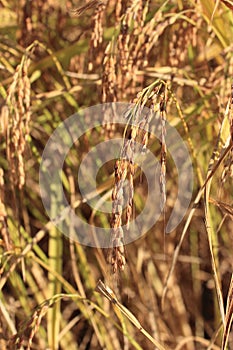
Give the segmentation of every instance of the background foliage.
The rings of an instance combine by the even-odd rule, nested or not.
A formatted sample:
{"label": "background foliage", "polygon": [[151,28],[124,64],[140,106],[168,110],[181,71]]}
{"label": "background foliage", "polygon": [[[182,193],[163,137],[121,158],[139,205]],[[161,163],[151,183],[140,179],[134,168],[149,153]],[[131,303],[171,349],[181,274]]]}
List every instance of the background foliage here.
{"label": "background foliage", "polygon": [[[232,318],[232,255],[233,243],[232,206],[232,151],[231,147],[232,127],[233,19],[232,11],[227,5],[230,1],[197,0],[161,1],[90,1],[85,9],[85,4],[62,0],[58,1],[0,0],[0,101],[1,105],[0,150],[0,226],[1,230],[0,251],[0,345],[1,349],[183,349],[216,349],[233,348],[230,330]],[[188,145],[194,166],[195,178],[193,197],[194,206],[180,225],[168,236],[164,236],[164,217],[142,238],[126,247],[127,266],[117,279],[113,276],[102,251],[82,246],[63,237],[54,227],[47,217],[41,201],[38,182],[38,173],[42,152],[49,137],[59,123],[82,108],[102,102],[123,101],[137,101],[139,92],[157,79],[161,79],[167,83],[171,92],[167,104],[167,119],[179,132]],[[64,187],[72,205],[80,199],[77,182],[77,171],[80,160],[96,141],[111,137],[111,130],[96,130],[94,134],[85,136],[69,155],[63,169]],[[165,218],[166,223],[173,208],[177,191],[176,170],[168,155],[166,181],[167,200]],[[112,189],[113,183],[114,164],[109,164],[100,172],[100,190],[103,194]],[[114,291],[120,304],[94,291],[99,278],[104,279]],[[76,209],[85,219],[105,223],[107,217],[91,213],[89,208],[81,205]],[[135,199],[139,203],[145,199],[143,184],[138,183]],[[154,153],[159,156],[160,146],[155,144]],[[131,311],[122,312],[121,304]]]}

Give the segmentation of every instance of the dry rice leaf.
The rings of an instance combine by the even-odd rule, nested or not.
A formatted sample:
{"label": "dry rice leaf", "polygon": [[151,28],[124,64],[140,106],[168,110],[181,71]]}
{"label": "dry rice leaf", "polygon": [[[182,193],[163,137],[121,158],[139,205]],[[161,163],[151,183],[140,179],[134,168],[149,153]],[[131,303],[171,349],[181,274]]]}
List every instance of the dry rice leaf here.
{"label": "dry rice leaf", "polygon": [[233,209],[232,205],[230,205],[224,202],[218,200],[212,199],[214,198],[209,198],[209,202],[212,203],[218,207],[224,212],[222,213],[229,215],[233,218]]}
{"label": "dry rice leaf", "polygon": [[99,0],[94,0],[90,1],[84,5],[80,7],[75,9],[71,9],[70,12],[75,15],[78,16],[79,16],[85,12],[86,10],[90,9],[95,8],[99,5],[103,4],[103,2]]}
{"label": "dry rice leaf", "polygon": [[132,313],[132,312],[119,302],[116,296],[112,290],[100,280],[98,282],[95,290],[99,293],[105,296],[112,304],[116,315],[122,323],[122,315],[129,319],[132,324],[151,342],[155,345],[158,350],[167,350],[167,348],[166,348],[162,345],[147,332],[142,326],[137,319]]}
{"label": "dry rice leaf", "polygon": [[229,118],[231,103],[231,99],[229,99],[224,116],[218,137],[216,146],[211,157],[209,165],[206,179],[209,179],[205,184],[204,196],[205,218],[205,222],[211,256],[211,261],[213,270],[216,289],[221,317],[223,323],[225,326],[225,315],[221,284],[221,280],[218,263],[218,253],[214,248],[217,243],[217,238],[212,225],[212,220],[209,207],[209,203],[211,187],[212,179],[216,171],[223,160],[226,154],[226,150],[230,150],[230,127]]}
{"label": "dry rice leaf", "polygon": [[219,0],[222,2],[230,9],[233,10],[233,1],[229,0]]}

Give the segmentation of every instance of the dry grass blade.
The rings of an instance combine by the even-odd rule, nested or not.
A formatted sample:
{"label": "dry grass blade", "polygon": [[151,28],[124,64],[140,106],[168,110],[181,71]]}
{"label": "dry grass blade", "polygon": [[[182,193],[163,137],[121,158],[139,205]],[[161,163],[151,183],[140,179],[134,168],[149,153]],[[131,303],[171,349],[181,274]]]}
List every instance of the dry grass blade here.
{"label": "dry grass blade", "polygon": [[225,316],[223,299],[221,282],[220,277],[219,266],[218,257],[216,251],[217,250],[213,247],[216,246],[216,240],[215,233],[213,229],[208,204],[206,205],[207,201],[208,203],[210,184],[209,186],[209,182],[208,185],[204,192],[205,214],[205,222],[206,230],[208,238],[210,251],[211,255],[211,260],[214,276],[214,278],[216,290],[219,306],[220,313],[223,324],[225,323]]}
{"label": "dry grass blade", "polygon": [[223,4],[224,2],[224,6],[225,4],[229,9],[233,10],[233,1],[227,0],[220,0]]}
{"label": "dry grass blade", "polygon": [[204,348],[208,350],[220,350],[219,346],[213,344],[212,345],[210,341],[203,338],[196,336],[192,336],[194,337],[188,337],[186,338],[182,341],[180,343],[175,349],[176,350],[180,350],[184,349],[185,344],[187,344],[189,342],[194,341],[198,344],[204,345],[203,346]]}
{"label": "dry grass blade", "polygon": [[228,293],[227,300],[226,312],[225,323],[224,331],[223,336],[223,340],[221,348],[221,350],[226,350],[228,341],[229,335],[231,328],[233,320],[233,275],[232,275]]}
{"label": "dry grass blade", "polygon": [[71,9],[70,12],[74,15],[79,16],[81,15],[87,10],[95,8],[99,5],[105,4],[103,3],[105,2],[98,0],[93,0],[91,1],[90,1],[86,4],[82,6],[75,9]]}
{"label": "dry grass blade", "polygon": [[112,290],[100,280],[99,280],[96,287],[96,291],[105,296],[112,304],[114,308],[114,310],[118,318],[121,319],[121,314],[122,314],[127,317],[138,330],[149,340],[156,346],[158,350],[166,350],[166,348],[162,345],[149,334],[142,326],[137,319],[132,313],[132,312],[128,310],[125,306],[120,303]]}
{"label": "dry grass blade", "polygon": [[214,198],[209,198],[209,202],[212,203],[221,209],[224,213],[224,214],[229,215],[233,218],[233,206],[218,200],[212,199]]}

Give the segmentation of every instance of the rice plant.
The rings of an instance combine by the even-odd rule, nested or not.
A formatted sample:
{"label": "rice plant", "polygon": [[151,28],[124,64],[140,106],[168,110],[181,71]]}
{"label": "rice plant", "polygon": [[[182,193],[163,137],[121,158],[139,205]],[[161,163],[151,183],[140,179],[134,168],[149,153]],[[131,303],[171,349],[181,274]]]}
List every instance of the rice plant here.
{"label": "rice plant", "polygon": [[[0,150],[0,349],[72,349],[106,349],[110,350],[153,349],[195,350],[210,349],[233,349],[232,317],[233,307],[232,259],[233,243],[232,203],[233,148],[233,2],[228,0],[201,0],[157,1],[153,0],[57,1],[1,0],[0,5]],[[116,111],[103,112],[103,125],[89,130],[74,142],[66,157],[59,175],[67,201],[75,214],[92,227],[94,237],[96,227],[109,228],[108,249],[95,248],[66,237],[57,227],[57,223],[66,228],[71,238],[76,236],[75,228],[65,219],[66,209],[57,218],[59,190],[55,185],[51,190],[51,216],[47,213],[42,201],[39,175],[44,149],[53,132],[77,112],[82,123],[82,111],[91,106],[117,102],[126,103],[131,107],[124,111],[125,126],[116,122]],[[185,190],[178,186],[178,172],[169,147],[169,125],[178,132],[188,149],[191,159],[194,178],[191,203],[183,220],[167,235],[166,228],[175,207],[178,194]],[[146,153],[147,148],[158,162],[158,190],[151,207],[158,203],[161,213],[152,227],[143,235],[127,244],[127,233],[134,220],[143,212],[149,193],[147,180],[142,168],[137,164],[137,155]],[[96,176],[96,191],[91,191],[83,198],[77,174],[86,155],[102,141],[113,141],[116,137],[122,140],[114,159],[102,164]],[[110,206],[110,214],[101,211],[102,203]],[[95,209],[88,205],[89,198],[97,201]],[[85,172],[87,178],[91,170],[87,166]],[[191,174],[184,180],[191,183]],[[151,168],[155,173],[157,169],[152,163]],[[176,152],[176,145],[172,145],[172,152]]]}

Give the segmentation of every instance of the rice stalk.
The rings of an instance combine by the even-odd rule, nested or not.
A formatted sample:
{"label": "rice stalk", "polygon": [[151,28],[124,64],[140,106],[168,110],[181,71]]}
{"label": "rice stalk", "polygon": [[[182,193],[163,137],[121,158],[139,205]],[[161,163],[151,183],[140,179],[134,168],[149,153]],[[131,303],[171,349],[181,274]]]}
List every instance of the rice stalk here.
{"label": "rice stalk", "polygon": [[[214,175],[212,172],[211,177],[205,187],[204,194],[205,217],[205,221],[210,250],[211,254],[214,277],[216,285],[216,291],[218,299],[219,306],[221,318],[224,326],[225,322],[225,315],[220,278],[218,258],[218,252],[217,248],[218,244],[217,237],[214,231],[209,207],[209,201],[211,186],[211,181]],[[220,156],[219,154],[222,150],[226,149],[229,143],[230,130],[229,125],[229,115],[230,101],[229,101],[223,121],[221,127],[216,147],[214,151],[209,165],[209,169],[207,174],[207,178],[213,169],[213,165],[216,160],[219,160]]]}
{"label": "rice stalk", "polygon": [[[35,309],[33,313],[29,319],[23,322],[19,331],[15,335],[10,338],[9,344],[11,347],[16,346],[18,348],[26,343],[26,349],[29,350],[32,348],[32,341],[34,337],[38,332],[43,318],[48,312],[49,308],[53,307],[56,303],[61,301],[63,299],[74,299],[83,300],[80,296],[76,294],[65,294],[61,293],[59,294],[53,295],[53,297],[49,299],[45,300]],[[27,335],[28,331],[29,333],[28,339],[26,340]]]}
{"label": "rice stalk", "polygon": [[[227,140],[225,135],[229,135],[229,125],[228,116],[230,104],[229,100],[226,110],[224,118],[222,124],[221,129],[219,133],[218,142],[212,156],[212,159],[209,166],[209,170],[204,183],[197,195],[190,210],[188,215],[177,246],[174,252],[171,266],[169,272],[167,276],[162,298],[162,304],[164,307],[165,297],[168,290],[168,286],[175,267],[182,244],[193,216],[198,204],[201,200],[203,193],[205,200],[205,205],[209,208],[209,197],[208,193],[210,188],[208,184],[211,180],[219,166],[224,160],[231,150],[232,147],[230,143],[229,136]],[[222,298],[221,288],[219,283],[218,271],[215,262],[216,257],[213,251],[212,238],[211,233],[210,223],[207,218],[207,222],[206,228],[209,241],[209,246],[212,256],[212,266],[214,270],[215,276],[215,281],[218,295],[218,299],[221,317],[224,324],[224,310]],[[226,141],[226,144],[221,144],[222,138],[223,136]],[[216,238],[212,232],[214,239]],[[221,151],[221,154],[217,153]]]}
{"label": "rice stalk", "polygon": [[[132,218],[133,210],[134,182],[133,180],[136,169],[135,161],[134,159],[138,151],[136,144],[140,142],[141,152],[146,149],[148,140],[148,128],[153,116],[153,108],[143,116],[140,115],[144,105],[148,102],[154,106],[158,105],[157,98],[161,94],[159,106],[162,126],[161,129],[161,174],[160,179],[161,197],[161,208],[164,208],[166,197],[165,186],[166,164],[165,121],[165,113],[167,97],[162,95],[160,89],[164,82],[157,81],[139,93],[134,102],[135,106],[128,110],[125,115],[128,120],[133,120],[133,124],[129,128],[129,137],[126,139],[127,125],[124,132],[124,140],[119,159],[115,162],[115,181],[112,193],[112,215],[110,224],[112,229],[111,240],[111,247],[108,252],[107,260],[112,266],[112,270],[114,274],[118,271],[123,271],[126,264],[124,245],[124,235],[126,234],[122,228],[124,220],[123,215],[123,210],[124,202],[126,205],[126,231]],[[125,191],[124,186],[125,179],[128,179],[128,197],[125,201],[124,195]]]}

